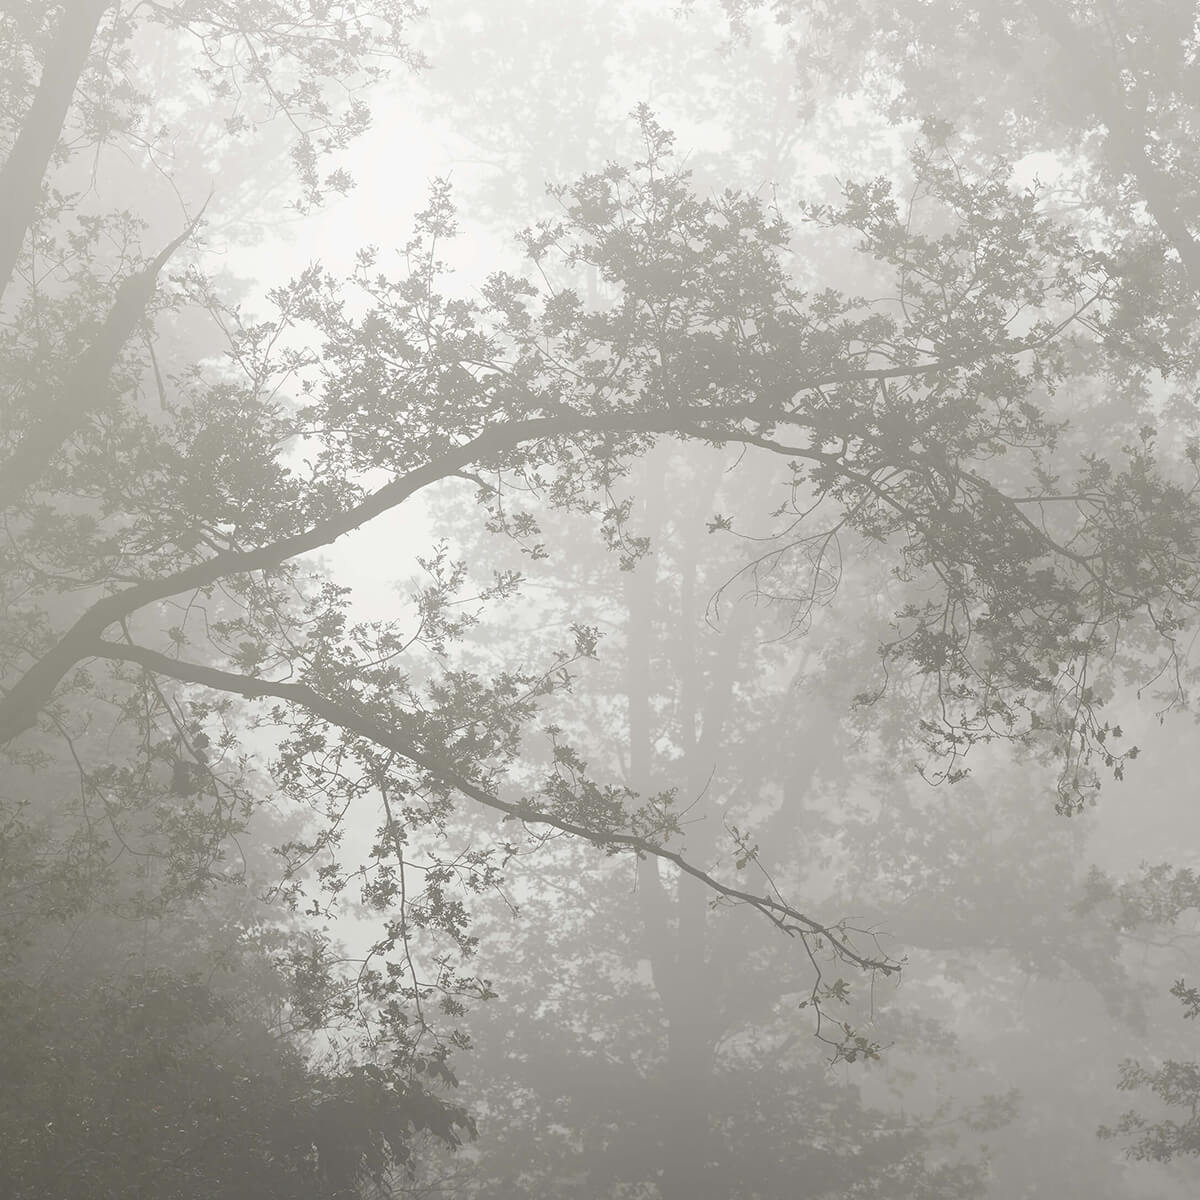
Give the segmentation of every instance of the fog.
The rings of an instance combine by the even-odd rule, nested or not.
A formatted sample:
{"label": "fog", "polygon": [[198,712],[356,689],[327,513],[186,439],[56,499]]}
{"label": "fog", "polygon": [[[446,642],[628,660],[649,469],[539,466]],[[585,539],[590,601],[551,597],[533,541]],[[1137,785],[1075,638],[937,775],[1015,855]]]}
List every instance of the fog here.
{"label": "fog", "polygon": [[18,1200],[518,1200],[1027,1200],[1191,1200],[1198,1186],[1200,860],[1195,641],[1200,596],[1200,217],[1197,9],[1181,0],[998,7],[945,0],[556,0],[161,0],[15,1],[0,14],[0,1195]]}

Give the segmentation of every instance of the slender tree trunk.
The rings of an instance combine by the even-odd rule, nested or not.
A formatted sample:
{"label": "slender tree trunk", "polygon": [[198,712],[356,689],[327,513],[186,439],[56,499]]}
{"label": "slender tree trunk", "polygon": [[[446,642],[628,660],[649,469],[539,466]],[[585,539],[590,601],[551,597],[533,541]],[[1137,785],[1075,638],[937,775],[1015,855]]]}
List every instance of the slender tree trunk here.
{"label": "slender tree trunk", "polygon": [[[658,1182],[662,1200],[699,1200],[715,1194],[720,1170],[712,1134],[713,1050],[726,1018],[721,974],[728,964],[712,961],[707,896],[692,880],[681,880],[673,894],[668,893],[654,863],[645,863],[640,872],[643,927],[655,985],[663,1005],[667,1041],[659,1119],[660,1167]],[[739,638],[728,635],[715,664],[705,672],[697,649],[697,567],[704,547],[693,543],[682,547],[678,575],[678,609],[665,612],[652,562],[644,563],[626,584],[631,777],[635,789],[650,792],[669,782],[680,785],[682,804],[690,804],[704,793],[716,761],[731,701]],[[677,698],[677,741],[684,755],[669,780],[656,778],[652,748],[655,735],[652,684],[654,665],[670,659]],[[711,814],[708,823],[691,829],[688,851],[702,860],[711,855],[721,823]],[[719,467],[708,482],[713,489],[720,477]],[[654,495],[647,498],[648,515],[653,515]],[[652,475],[657,484],[665,474],[659,470]],[[662,595],[676,590],[664,585]]]}
{"label": "slender tree trunk", "polygon": [[[155,292],[158,275],[176,249],[195,231],[204,209],[185,230],[144,267],[121,282],[111,308],[91,344],[83,350],[59,387],[53,390],[42,380],[33,380],[26,403],[32,418],[20,441],[6,461],[0,462],[0,510],[8,510],[35,484],[65,439],[76,431],[84,417],[105,401],[107,382],[127,340],[142,321]],[[35,96],[8,159],[0,169],[0,299],[12,280],[22,243],[35,217],[45,172],[58,140],[100,20],[112,0],[68,0],[63,4],[59,25],[49,49]]]}
{"label": "slender tree trunk", "polygon": [[11,280],[22,243],[35,215],[47,166],[59,139],[76,86],[84,68],[100,18],[111,0],[68,0],[63,4],[58,28],[46,56],[35,96],[11,151],[0,172],[0,299]]}

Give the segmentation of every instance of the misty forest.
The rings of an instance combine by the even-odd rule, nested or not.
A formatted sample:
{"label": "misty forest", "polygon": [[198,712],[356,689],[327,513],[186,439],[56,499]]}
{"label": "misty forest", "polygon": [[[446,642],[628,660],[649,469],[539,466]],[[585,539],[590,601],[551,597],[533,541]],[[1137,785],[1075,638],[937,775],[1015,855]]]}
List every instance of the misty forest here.
{"label": "misty forest", "polygon": [[17,1200],[1190,1200],[1200,1193],[1200,654],[1200,5],[1186,0],[2,0],[0,41],[0,1196]]}

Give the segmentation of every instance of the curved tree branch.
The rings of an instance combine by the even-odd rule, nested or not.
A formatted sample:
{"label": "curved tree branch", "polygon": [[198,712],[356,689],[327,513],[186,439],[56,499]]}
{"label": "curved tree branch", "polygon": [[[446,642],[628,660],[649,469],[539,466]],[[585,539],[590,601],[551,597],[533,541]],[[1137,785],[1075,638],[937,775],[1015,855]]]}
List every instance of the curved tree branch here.
{"label": "curved tree branch", "polygon": [[[749,420],[761,426],[804,423],[800,414],[761,403],[717,406],[674,407],[654,412],[619,412],[596,415],[560,415],[496,424],[442,456],[389,482],[357,504],[315,523],[308,529],[255,549],[224,551],[167,576],[138,583],[95,602],[41,659],[28,669],[0,699],[0,746],[36,724],[37,716],[71,667],[92,653],[92,646],[108,627],[152,603],[235,576],[273,569],[296,557],[321,548],[399,505],[430,484],[461,473],[471,465],[508,453],[524,443],[587,433],[638,434],[673,434],[719,444],[729,442],[751,444],[794,458],[805,458],[847,478],[855,477],[854,468],[839,455],[800,445],[782,445],[729,424]],[[1015,508],[1019,523],[1036,534],[1047,554],[1058,554],[1080,563],[1079,556],[1060,546]],[[829,383],[825,377],[819,382],[800,380],[788,388],[789,396]],[[846,372],[837,382],[854,382],[877,373]],[[901,470],[913,460],[912,448],[902,448]],[[912,369],[925,374],[934,369],[930,363]],[[856,477],[859,484],[869,484],[867,477]],[[982,487],[985,482],[963,474]],[[1001,496],[992,488],[993,501]],[[906,513],[915,522],[918,514]]]}
{"label": "curved tree branch", "polygon": [[[648,413],[615,413],[596,416],[539,418],[493,426],[461,446],[381,487],[356,505],[316,523],[311,528],[259,548],[225,552],[160,579],[148,580],[98,600],[85,612],[50,651],[36,662],[0,700],[0,746],[34,725],[38,714],[70,667],[90,654],[89,645],[110,626],[149,604],[186,591],[208,587],[222,579],[251,572],[272,569],[293,558],[321,548],[397,506],[427,486],[458,473],[471,464],[510,451],[526,442],[581,433],[671,433],[702,420],[717,421],[731,416],[722,410],[699,408]],[[833,457],[812,450],[811,457],[824,461]]]}

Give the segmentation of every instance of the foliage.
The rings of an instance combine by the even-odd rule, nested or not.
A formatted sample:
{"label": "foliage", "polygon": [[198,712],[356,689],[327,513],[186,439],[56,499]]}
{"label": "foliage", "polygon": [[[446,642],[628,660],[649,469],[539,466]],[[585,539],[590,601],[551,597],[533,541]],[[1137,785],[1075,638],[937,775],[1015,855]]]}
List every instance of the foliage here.
{"label": "foliage", "polygon": [[[1028,29],[965,5],[900,5],[888,38],[855,38],[818,65],[837,86],[893,87],[898,116],[918,115],[952,69],[1016,57],[1041,79],[1048,45],[1117,53],[1117,73],[1074,99],[1053,83],[1055,148],[1106,164],[1082,211],[1067,211],[1061,189],[1022,182],[1005,156],[1025,152],[1034,122],[1007,118],[985,149],[928,118],[897,175],[846,181],[839,199],[789,205],[740,187],[702,185],[675,157],[674,135],[646,103],[634,109],[635,157],[585,165],[518,238],[524,265],[456,289],[445,261],[460,221],[448,183],[437,181],[397,259],[368,245],[347,279],[315,263],[270,292],[271,313],[252,318],[198,265],[169,277],[169,268],[242,210],[274,204],[283,123],[301,212],[350,186],[337,157],[370,123],[357,87],[380,82],[380,59],[412,65],[409,0],[110,3],[5,8],[0,335],[0,742],[10,771],[0,852],[15,927],[3,960],[14,1020],[30,1033],[10,1065],[31,1093],[29,1128],[13,1109],[30,1194],[96,1179],[128,1194],[234,1186],[225,1166],[267,1163],[270,1188],[349,1187],[409,1162],[411,1125],[454,1145],[470,1125],[438,1096],[469,1036],[468,1008],[496,993],[478,958],[477,910],[521,856],[561,834],[639,867],[675,1100],[714,1067],[715,1024],[697,1039],[685,990],[701,981],[712,934],[701,898],[744,905],[788,936],[807,978],[793,990],[838,1060],[874,1062],[882,1044],[838,1011],[853,991],[841,972],[898,973],[875,927],[835,915],[903,872],[864,834],[875,873],[789,901],[762,862],[767,830],[794,833],[775,781],[746,766],[746,801],[700,832],[684,819],[707,786],[697,730],[729,726],[747,602],[769,604],[784,641],[815,630],[847,577],[872,583],[876,602],[856,609],[880,636],[874,674],[857,693],[858,718],[936,782],[959,782],[986,746],[1056,762],[1058,810],[1078,814],[1138,753],[1105,705],[1129,678],[1165,680],[1164,704],[1182,703],[1197,588],[1197,451],[1155,427],[1191,384],[1194,245],[1187,224],[1190,59],[1172,50],[1154,76],[1155,49],[1179,31],[1179,5],[1121,6],[1118,32],[1091,9],[1034,4]],[[267,804],[287,810],[276,894],[291,910],[253,918],[302,933],[272,960],[294,1024],[274,1043],[258,1009],[232,1010],[193,964],[96,972],[79,991],[101,1016],[76,1040],[78,1010],[60,985],[47,1008],[25,977],[46,931],[85,915],[178,921],[236,880],[239,839],[260,839]],[[606,660],[602,624],[572,615],[522,653],[514,629],[544,616],[525,576],[566,554],[561,514],[585,518],[628,582],[628,660],[653,661],[654,606],[639,568],[685,541],[684,573],[739,630],[707,693],[690,641],[677,694],[629,683],[620,704],[632,739],[624,772],[571,705]],[[519,552],[499,570],[440,535],[385,620],[361,619],[351,591],[313,558],[369,523],[421,521],[433,490],[475,499],[474,523]],[[1096,921],[1072,950],[1053,845],[1016,872],[1062,913],[1010,952],[1038,971],[1060,957],[1117,1003],[1123,993]],[[871,1182],[832,1170],[830,1187],[961,1194],[979,1175],[926,1161],[927,1126],[911,1137],[880,1116],[883,1149]],[[739,455],[700,510],[647,520],[669,481],[639,470],[661,442]],[[918,838],[958,850],[978,832],[897,804],[887,845],[919,871]],[[377,925],[355,964],[319,928],[356,896]],[[761,551],[719,580],[699,571],[699,544],[754,531]],[[693,1144],[721,1115],[700,1103],[664,1108],[676,1146]],[[117,183],[164,186],[141,212],[105,205],[84,177]],[[135,1095],[128,1063],[141,1040],[167,1064],[162,1084]],[[942,875],[972,919],[985,916],[996,883]],[[1111,386],[1134,411],[1072,421],[1077,398]],[[829,35],[842,7],[779,2],[770,8]],[[1178,874],[1120,902],[1180,904],[1195,881]],[[728,1140],[781,1137],[786,1120],[725,1117]],[[960,926],[916,899],[908,912],[934,942]],[[205,202],[198,172],[207,155],[237,181]],[[707,1159],[694,1157],[673,1173],[674,1195],[694,1194]],[[863,3],[847,29],[878,30],[892,8]],[[112,1129],[70,1105],[73,1093],[112,1108]],[[769,1039],[725,1065],[739,1088]],[[505,828],[463,832],[464,809],[504,818]],[[342,1039],[337,1071],[317,1067],[321,1038]],[[272,1086],[220,1071],[243,1054]],[[160,1154],[108,1158],[107,1138]],[[741,737],[768,727],[757,697]],[[172,170],[163,155],[174,137],[190,147]],[[374,836],[361,846],[362,810],[379,815]],[[725,6],[747,31],[755,2]],[[685,471],[673,501],[702,493]],[[789,871],[826,869],[795,850]]]}
{"label": "foliage", "polygon": [[[1149,1068],[1134,1060],[1127,1060],[1121,1064],[1119,1086],[1122,1091],[1147,1090],[1169,1109],[1183,1110],[1183,1120],[1168,1117],[1150,1122],[1144,1114],[1131,1110],[1123,1114],[1115,1127],[1101,1126],[1100,1137],[1131,1139],[1125,1148],[1126,1154],[1135,1159],[1167,1162],[1180,1157],[1200,1155],[1200,1119],[1197,1115],[1197,1107],[1200,1103],[1200,1062],[1169,1059]],[[1184,1006],[1184,1018],[1195,1018],[1200,1010],[1200,992],[1178,980],[1170,991]]]}
{"label": "foliage", "polygon": [[471,1127],[461,1110],[436,1101],[420,1088],[398,1092],[385,1072],[368,1066],[336,1070],[308,1068],[298,1050],[251,1012],[240,1010],[200,977],[155,967],[146,972],[41,978],[37,987],[9,978],[4,985],[5,1102],[2,1111],[4,1175],[12,1197],[81,1197],[119,1195],[133,1197],[242,1196],[250,1178],[258,1194],[269,1197],[359,1195],[358,1185],[386,1179],[397,1164],[409,1163],[415,1130],[429,1130],[452,1146]]}

